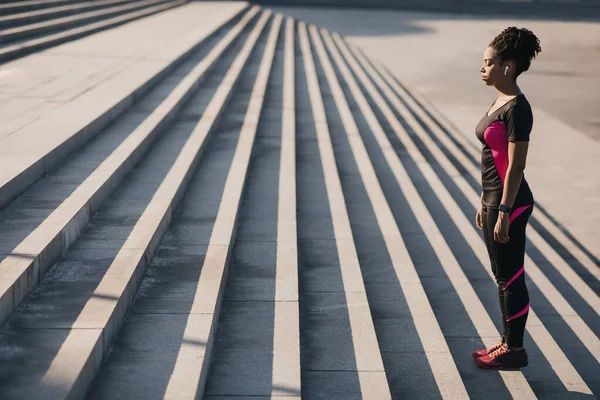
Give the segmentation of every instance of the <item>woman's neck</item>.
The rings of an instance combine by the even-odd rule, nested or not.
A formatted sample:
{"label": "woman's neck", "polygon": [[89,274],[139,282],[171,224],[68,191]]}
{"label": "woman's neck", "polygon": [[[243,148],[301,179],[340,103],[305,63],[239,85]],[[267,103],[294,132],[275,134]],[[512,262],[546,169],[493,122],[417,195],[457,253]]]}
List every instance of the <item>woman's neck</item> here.
{"label": "woman's neck", "polygon": [[509,98],[517,96],[523,93],[521,91],[516,82],[505,86],[496,86],[497,93],[499,98]]}

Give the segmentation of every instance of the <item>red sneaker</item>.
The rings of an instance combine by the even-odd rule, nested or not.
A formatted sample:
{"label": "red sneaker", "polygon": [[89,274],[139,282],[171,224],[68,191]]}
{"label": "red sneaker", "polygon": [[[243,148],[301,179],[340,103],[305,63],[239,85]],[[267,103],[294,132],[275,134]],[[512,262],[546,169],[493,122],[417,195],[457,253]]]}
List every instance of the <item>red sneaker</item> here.
{"label": "red sneaker", "polygon": [[524,349],[519,351],[511,350],[504,346],[501,347],[487,355],[482,357],[476,358],[475,361],[479,367],[491,369],[516,369],[524,367],[528,365],[528,358],[527,353]]}
{"label": "red sneaker", "polygon": [[501,342],[498,342],[500,343],[495,344],[490,347],[486,349],[480,350],[478,350],[472,353],[473,358],[479,358],[487,355],[500,348],[505,343]]}

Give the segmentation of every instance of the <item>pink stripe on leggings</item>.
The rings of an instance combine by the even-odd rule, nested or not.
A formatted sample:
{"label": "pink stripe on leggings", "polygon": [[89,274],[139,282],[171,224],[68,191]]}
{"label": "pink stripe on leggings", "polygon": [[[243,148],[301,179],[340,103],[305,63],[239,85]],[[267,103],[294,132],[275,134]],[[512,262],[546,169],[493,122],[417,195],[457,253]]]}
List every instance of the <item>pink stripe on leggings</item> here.
{"label": "pink stripe on leggings", "polygon": [[506,290],[510,284],[514,282],[522,273],[523,275],[524,269],[524,265],[506,284],[503,288],[503,290]]}
{"label": "pink stripe on leggings", "polygon": [[517,207],[519,208],[515,209],[512,215],[510,215],[509,219],[509,223],[511,223],[521,214],[531,206],[523,206],[521,207]]}
{"label": "pink stripe on leggings", "polygon": [[526,307],[521,311],[513,316],[507,319],[507,322],[520,317],[527,313],[530,307],[530,306],[529,302]]}

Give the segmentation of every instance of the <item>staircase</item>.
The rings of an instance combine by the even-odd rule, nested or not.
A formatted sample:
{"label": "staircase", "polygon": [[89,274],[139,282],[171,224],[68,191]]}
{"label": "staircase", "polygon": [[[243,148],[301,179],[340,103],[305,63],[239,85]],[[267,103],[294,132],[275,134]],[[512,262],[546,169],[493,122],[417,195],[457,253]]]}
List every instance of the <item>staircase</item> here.
{"label": "staircase", "polygon": [[147,16],[185,4],[186,0],[27,0],[4,2],[0,5],[0,63],[26,55],[36,51],[73,40]]}
{"label": "staircase", "polygon": [[[532,305],[525,340],[531,365],[521,371],[486,371],[476,368],[470,352],[496,343],[501,329],[496,288],[482,236],[473,222],[480,196],[478,152],[425,100],[338,35],[246,3],[195,2],[5,64],[0,72],[13,77],[0,98],[5,118],[0,135],[0,399],[382,399],[592,398],[600,395],[600,271],[597,260],[582,248],[540,206],[533,215],[525,264]],[[65,58],[88,72],[65,72]],[[36,79],[18,78],[24,69]],[[46,100],[35,104],[31,92]]]}

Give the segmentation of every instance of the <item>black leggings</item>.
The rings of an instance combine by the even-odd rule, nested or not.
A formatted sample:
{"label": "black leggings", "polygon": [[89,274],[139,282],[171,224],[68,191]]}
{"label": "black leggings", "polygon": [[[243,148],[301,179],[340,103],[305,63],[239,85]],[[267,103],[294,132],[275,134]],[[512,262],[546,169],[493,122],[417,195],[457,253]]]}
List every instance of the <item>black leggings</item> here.
{"label": "black leggings", "polygon": [[533,206],[518,207],[510,214],[509,243],[499,243],[494,240],[494,230],[498,216],[498,210],[483,206],[482,219],[484,236],[493,271],[498,287],[503,328],[502,340],[507,343],[509,347],[522,347],[525,327],[529,309],[529,296],[525,281],[524,264],[526,241],[526,227],[530,216],[533,210]]}

